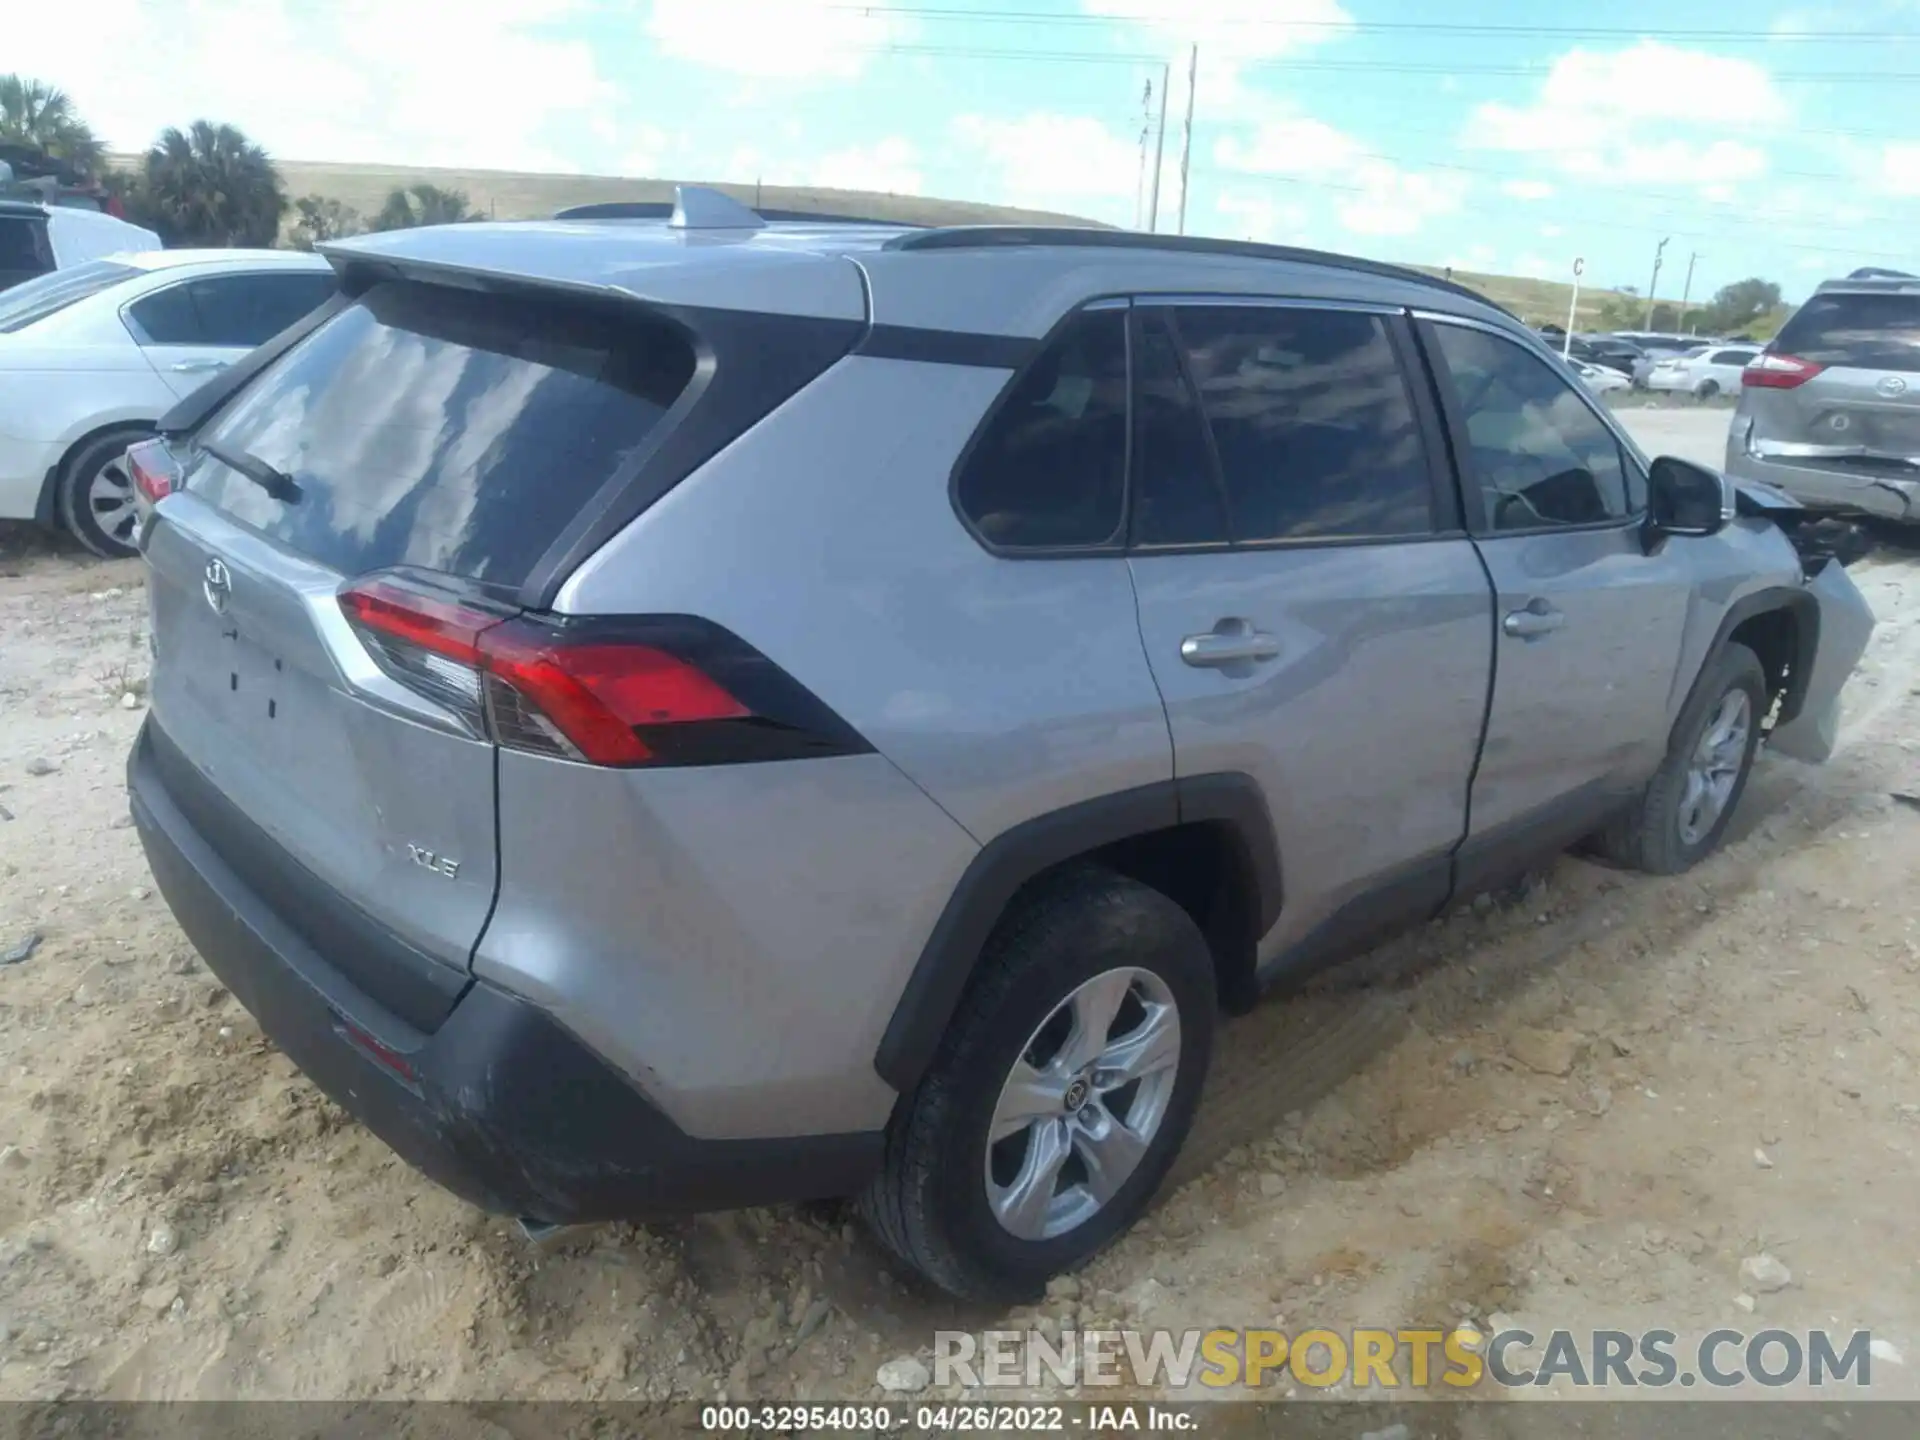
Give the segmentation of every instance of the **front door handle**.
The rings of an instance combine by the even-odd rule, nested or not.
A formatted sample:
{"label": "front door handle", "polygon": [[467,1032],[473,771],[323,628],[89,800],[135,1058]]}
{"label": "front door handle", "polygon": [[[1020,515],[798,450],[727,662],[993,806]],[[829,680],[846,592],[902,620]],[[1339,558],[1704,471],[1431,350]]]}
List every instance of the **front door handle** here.
{"label": "front door handle", "polygon": [[226,361],[203,359],[177,362],[168,367],[175,373],[205,373],[226,369]]}
{"label": "front door handle", "polygon": [[1534,598],[1524,608],[1507,613],[1503,623],[1503,630],[1509,636],[1524,639],[1537,638],[1557,630],[1563,626],[1567,617],[1543,599]]}
{"label": "front door handle", "polygon": [[1185,664],[1198,668],[1221,668],[1233,665],[1266,662],[1280,655],[1280,643],[1272,636],[1255,630],[1246,621],[1222,621],[1214,631],[1188,636],[1181,641],[1180,654]]}

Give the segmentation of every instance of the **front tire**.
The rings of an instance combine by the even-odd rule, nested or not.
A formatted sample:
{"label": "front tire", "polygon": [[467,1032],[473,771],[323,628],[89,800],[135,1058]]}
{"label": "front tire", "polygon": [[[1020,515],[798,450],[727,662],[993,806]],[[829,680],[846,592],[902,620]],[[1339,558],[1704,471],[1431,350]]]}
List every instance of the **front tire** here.
{"label": "front tire", "polygon": [[1637,802],[1596,837],[1598,851],[1610,860],[1651,874],[1670,875],[1688,870],[1717,847],[1744,791],[1758,746],[1767,700],[1765,675],[1757,656],[1743,644],[1728,644],[1709,664],[1679,720],[1667,758]]}
{"label": "front tire", "polygon": [[124,459],[127,448],[148,436],[149,430],[125,428],[108,432],[77,448],[63,464],[58,483],[58,509],[65,528],[93,554],[107,558],[123,558],[137,553],[136,539],[139,517],[131,474]]}
{"label": "front tire", "polygon": [[985,946],[976,975],[921,1082],[902,1101],[888,1132],[883,1169],[861,1201],[861,1211],[884,1245],[937,1286],[962,1299],[1007,1302],[1035,1296],[1052,1276],[1076,1268],[1124,1233],[1144,1211],[1177,1155],[1198,1104],[1210,1057],[1217,1010],[1213,962],[1207,942],[1189,915],[1164,894],[1105,869],[1083,866],[1050,878],[1014,904]]}

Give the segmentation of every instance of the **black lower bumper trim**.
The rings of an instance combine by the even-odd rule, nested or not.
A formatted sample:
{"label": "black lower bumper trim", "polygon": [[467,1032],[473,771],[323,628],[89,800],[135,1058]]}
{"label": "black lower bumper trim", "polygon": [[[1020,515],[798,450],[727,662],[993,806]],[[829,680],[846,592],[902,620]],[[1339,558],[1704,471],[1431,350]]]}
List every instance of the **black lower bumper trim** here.
{"label": "black lower bumper trim", "polygon": [[714,1140],[688,1136],[647,1101],[628,1081],[542,1010],[493,986],[476,981],[430,1036],[378,1007],[291,929],[224,863],[173,804],[152,762],[151,742],[143,731],[128,765],[132,812],[155,879],[186,934],[212,969],[289,1057],[325,1092],[425,1175],[482,1208],[555,1224],[631,1219],[856,1193],[878,1169],[883,1137],[870,1133],[759,1140]]}

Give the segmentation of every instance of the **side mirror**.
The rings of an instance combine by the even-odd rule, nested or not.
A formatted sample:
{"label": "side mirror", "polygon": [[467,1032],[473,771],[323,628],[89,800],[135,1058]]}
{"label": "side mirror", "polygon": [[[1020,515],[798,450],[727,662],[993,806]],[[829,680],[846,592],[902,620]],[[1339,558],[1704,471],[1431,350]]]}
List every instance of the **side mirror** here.
{"label": "side mirror", "polygon": [[1711,536],[1723,529],[1732,516],[1731,489],[1724,477],[1715,471],[1674,456],[1661,456],[1653,461],[1649,470],[1649,508],[1647,524],[1650,541],[1669,536]]}

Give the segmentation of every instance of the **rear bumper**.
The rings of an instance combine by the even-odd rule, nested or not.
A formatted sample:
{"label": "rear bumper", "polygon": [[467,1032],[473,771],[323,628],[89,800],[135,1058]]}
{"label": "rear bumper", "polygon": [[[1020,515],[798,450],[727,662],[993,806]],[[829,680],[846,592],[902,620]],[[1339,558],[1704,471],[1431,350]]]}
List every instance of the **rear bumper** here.
{"label": "rear bumper", "polygon": [[1906,476],[1892,469],[1878,471],[1865,467],[1763,458],[1746,451],[1737,425],[1728,445],[1726,472],[1735,478],[1763,482],[1778,487],[1809,508],[1865,515],[1902,522],[1920,522],[1920,470]]}
{"label": "rear bumper", "polygon": [[56,443],[26,440],[0,434],[0,519],[49,521],[51,517],[49,476],[60,458],[60,447]]}
{"label": "rear bumper", "polygon": [[128,762],[131,810],[156,881],[177,919],[210,968],[259,1022],[263,1030],[322,1090],[429,1178],[482,1208],[556,1224],[638,1218],[855,1193],[878,1169],[882,1140],[878,1133],[763,1140],[708,1140],[685,1135],[625,1079],[540,1009],[494,986],[475,981],[430,1035],[415,1029],[371,1000],[279,918],[263,898],[238,878],[174,804],[152,760],[152,743],[144,729]]}

